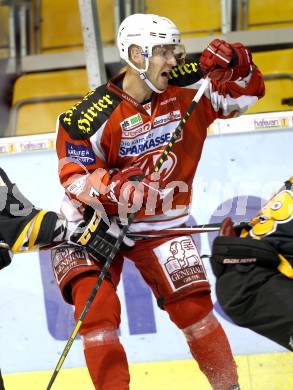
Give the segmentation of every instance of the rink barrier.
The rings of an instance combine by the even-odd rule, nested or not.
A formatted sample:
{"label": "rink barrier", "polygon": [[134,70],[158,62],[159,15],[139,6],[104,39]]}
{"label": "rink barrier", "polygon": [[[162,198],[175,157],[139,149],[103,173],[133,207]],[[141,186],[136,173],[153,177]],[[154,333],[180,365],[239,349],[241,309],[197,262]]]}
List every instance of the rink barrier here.
{"label": "rink barrier", "polygon": [[[208,128],[208,135],[213,135],[228,134],[269,130],[288,129],[293,127],[293,111],[283,111],[281,112],[265,113],[245,115],[237,118],[227,119],[224,120],[220,119],[215,120],[212,125]],[[13,153],[19,153],[37,151],[55,150],[56,133],[46,133],[48,134],[29,135],[25,136],[0,138],[0,154]]]}

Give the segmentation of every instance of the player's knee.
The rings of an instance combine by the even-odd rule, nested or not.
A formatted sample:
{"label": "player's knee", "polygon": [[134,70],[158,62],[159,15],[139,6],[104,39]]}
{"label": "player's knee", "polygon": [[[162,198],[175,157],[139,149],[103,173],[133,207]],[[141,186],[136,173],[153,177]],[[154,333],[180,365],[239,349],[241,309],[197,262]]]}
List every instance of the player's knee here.
{"label": "player's knee", "polygon": [[210,296],[209,292],[197,292],[183,298],[167,304],[164,307],[168,313],[172,321],[181,329],[187,328],[189,326],[197,322],[201,319],[207,316],[212,309],[213,305]]}
{"label": "player's knee", "polygon": [[[114,287],[110,280],[104,280],[93,301],[84,319],[79,333],[82,335],[88,334],[92,334],[96,340],[101,339],[113,338],[114,333],[111,331],[115,331],[119,328],[120,322],[120,317],[121,309],[119,300]],[[77,321],[81,313],[84,308],[89,297],[97,280],[97,274],[90,274],[88,275],[82,275],[74,280],[72,282],[72,296],[75,308],[75,318]],[[111,330],[108,336],[108,330]]]}
{"label": "player's knee", "polygon": [[214,315],[212,311],[210,311],[205,317],[191,325],[183,329],[183,332],[185,336],[188,343],[191,343],[208,335],[216,330],[216,329],[219,325],[219,323],[217,319]]}
{"label": "player's knee", "polygon": [[118,333],[117,329],[91,329],[87,328],[87,329],[83,331],[82,337],[84,348],[85,349],[87,349],[92,347],[103,346],[112,344],[119,343],[119,340]]}

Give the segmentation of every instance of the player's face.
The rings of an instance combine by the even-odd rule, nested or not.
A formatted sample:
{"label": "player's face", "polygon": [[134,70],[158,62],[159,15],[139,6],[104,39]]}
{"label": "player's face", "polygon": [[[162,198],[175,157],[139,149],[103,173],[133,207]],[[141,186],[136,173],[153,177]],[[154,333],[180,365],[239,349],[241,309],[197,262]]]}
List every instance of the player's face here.
{"label": "player's face", "polygon": [[177,63],[175,51],[175,45],[163,45],[161,46],[157,46],[153,48],[153,54],[149,60],[149,66],[146,74],[148,78],[153,84],[157,88],[160,90],[165,90],[168,85],[168,77],[171,70]]}

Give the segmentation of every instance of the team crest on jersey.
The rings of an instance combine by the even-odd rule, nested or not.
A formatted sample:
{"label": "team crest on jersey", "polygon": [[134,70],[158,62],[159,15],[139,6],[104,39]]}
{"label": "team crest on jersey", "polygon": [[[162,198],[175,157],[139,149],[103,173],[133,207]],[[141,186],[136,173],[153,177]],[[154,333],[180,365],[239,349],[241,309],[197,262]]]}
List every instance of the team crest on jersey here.
{"label": "team crest on jersey", "polygon": [[[145,175],[147,175],[151,174],[154,166],[155,166],[163,151],[164,150],[158,150],[151,152],[147,153],[140,157],[135,161],[135,165],[141,168],[145,173]],[[173,152],[169,152],[169,153],[162,165],[160,171],[160,175],[162,175],[162,180],[164,180],[168,178],[171,174],[176,166],[177,162],[177,158],[175,154]]]}
{"label": "team crest on jersey", "polygon": [[142,118],[141,117],[140,113],[139,113],[125,119],[124,121],[120,122],[120,125],[123,131],[127,131],[132,129],[137,126],[141,125],[143,122]]}
{"label": "team crest on jersey", "polygon": [[195,245],[191,237],[189,236],[186,236],[178,238],[166,242],[158,247],[154,249],[154,251],[168,280],[171,287],[174,292],[188,286],[193,283],[203,282],[207,282],[207,276],[202,261]]}

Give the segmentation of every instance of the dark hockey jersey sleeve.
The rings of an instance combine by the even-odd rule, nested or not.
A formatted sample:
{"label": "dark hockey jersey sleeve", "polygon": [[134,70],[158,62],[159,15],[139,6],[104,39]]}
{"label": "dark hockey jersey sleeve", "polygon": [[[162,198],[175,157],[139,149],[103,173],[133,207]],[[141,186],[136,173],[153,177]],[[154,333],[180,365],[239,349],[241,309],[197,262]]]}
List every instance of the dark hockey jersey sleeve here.
{"label": "dark hockey jersey sleeve", "polygon": [[55,212],[49,212],[35,208],[31,202],[19,191],[16,185],[11,182],[4,170],[0,168],[0,241],[7,243],[13,252],[19,252],[23,250],[30,249],[39,245],[46,245],[52,242],[54,230],[58,216]]}

